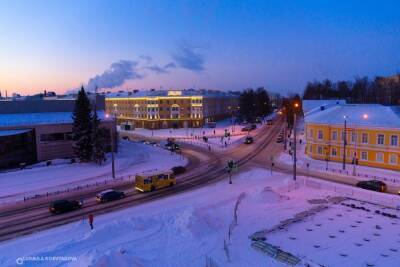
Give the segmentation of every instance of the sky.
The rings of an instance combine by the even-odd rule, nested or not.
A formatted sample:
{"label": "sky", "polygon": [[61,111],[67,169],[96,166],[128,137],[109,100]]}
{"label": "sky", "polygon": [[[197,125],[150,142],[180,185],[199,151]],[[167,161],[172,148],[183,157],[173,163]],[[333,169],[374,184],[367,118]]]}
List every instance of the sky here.
{"label": "sky", "polygon": [[160,88],[167,89],[200,88],[234,90],[262,86],[274,92],[302,92],[307,82],[317,79],[348,80],[363,76],[392,75],[400,71],[400,1],[336,0],[312,1],[301,0],[283,1],[187,0],[114,1],[92,0],[75,1],[61,0],[56,1],[46,0],[27,1],[17,0],[0,0],[0,92],[34,94],[44,90],[62,93],[83,85],[92,91],[96,87],[102,90],[138,89]]}

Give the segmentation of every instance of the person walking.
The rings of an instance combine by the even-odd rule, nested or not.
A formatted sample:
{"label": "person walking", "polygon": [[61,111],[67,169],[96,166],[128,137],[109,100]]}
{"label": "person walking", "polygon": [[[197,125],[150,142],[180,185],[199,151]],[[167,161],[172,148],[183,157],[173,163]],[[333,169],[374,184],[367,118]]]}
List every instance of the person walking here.
{"label": "person walking", "polygon": [[93,214],[89,214],[89,217],[88,218],[91,229],[92,231],[93,229],[93,221],[94,217]]}

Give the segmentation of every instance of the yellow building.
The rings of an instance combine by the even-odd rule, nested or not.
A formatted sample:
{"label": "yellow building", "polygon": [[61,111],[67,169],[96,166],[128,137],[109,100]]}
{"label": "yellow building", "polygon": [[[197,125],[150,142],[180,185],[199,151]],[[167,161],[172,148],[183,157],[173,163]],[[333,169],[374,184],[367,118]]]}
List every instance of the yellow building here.
{"label": "yellow building", "polygon": [[153,91],[125,92],[110,94],[106,96],[106,111],[110,114],[116,114],[119,123],[126,123],[130,124],[134,127],[152,129],[190,127],[201,127],[206,122],[219,120],[231,116],[238,106],[238,100],[237,96],[227,93],[218,91],[194,90],[186,90],[182,91]]}
{"label": "yellow building", "polygon": [[400,119],[399,114],[396,108],[374,104],[339,104],[328,108],[324,108],[305,117],[306,150],[306,154],[315,159],[342,162],[344,157],[346,162],[351,164],[355,162],[360,165],[390,169],[395,170],[400,170]]}

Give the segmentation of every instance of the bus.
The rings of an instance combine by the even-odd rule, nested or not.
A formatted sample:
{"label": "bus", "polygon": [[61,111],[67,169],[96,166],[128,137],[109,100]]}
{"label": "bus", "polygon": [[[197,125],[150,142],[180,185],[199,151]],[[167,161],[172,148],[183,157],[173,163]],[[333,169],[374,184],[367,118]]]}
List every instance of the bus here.
{"label": "bus", "polygon": [[176,184],[176,179],[174,174],[171,169],[167,171],[156,171],[148,172],[136,175],[135,178],[135,189],[142,192],[147,192],[156,190],[161,188],[168,187],[172,186]]}

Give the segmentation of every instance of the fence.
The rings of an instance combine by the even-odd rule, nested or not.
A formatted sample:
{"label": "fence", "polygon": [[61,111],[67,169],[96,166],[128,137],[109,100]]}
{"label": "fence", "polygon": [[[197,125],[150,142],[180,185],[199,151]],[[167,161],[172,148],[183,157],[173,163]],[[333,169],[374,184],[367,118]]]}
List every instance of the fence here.
{"label": "fence", "polygon": [[121,183],[124,181],[129,182],[127,181],[131,181],[133,182],[135,178],[135,175],[127,175],[123,176],[120,176],[116,178],[112,178],[106,179],[103,181],[98,181],[88,184],[71,187],[64,188],[64,189],[40,194],[36,194],[31,196],[24,196],[23,201],[25,201],[47,197],[49,197],[65,193],[68,193],[76,191],[87,190],[91,188],[95,188],[107,185]]}
{"label": "fence", "polygon": [[287,193],[298,189],[302,187],[314,188],[315,189],[332,191],[342,196],[350,198],[355,198],[359,200],[371,202],[378,204],[383,205],[394,208],[400,208],[400,197],[394,195],[390,195],[351,187],[345,185],[337,184],[333,182],[321,182],[315,179],[309,178],[300,178],[300,176],[296,182],[292,181],[287,184],[288,185],[273,188],[274,191],[281,194]]}

